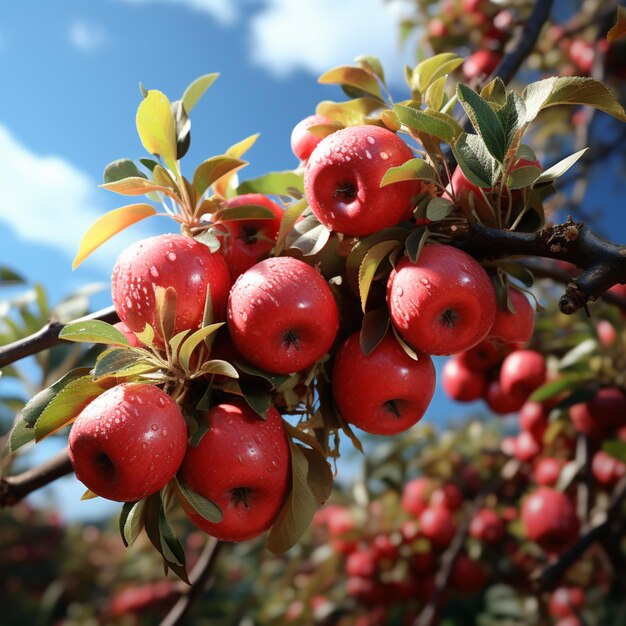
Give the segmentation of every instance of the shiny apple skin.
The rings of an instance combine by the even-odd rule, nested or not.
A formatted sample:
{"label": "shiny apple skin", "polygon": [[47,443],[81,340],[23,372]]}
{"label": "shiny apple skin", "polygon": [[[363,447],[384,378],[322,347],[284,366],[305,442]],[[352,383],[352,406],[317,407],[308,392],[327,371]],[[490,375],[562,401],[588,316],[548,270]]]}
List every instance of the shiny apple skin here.
{"label": "shiny apple skin", "polygon": [[[283,506],[291,481],[290,448],[281,416],[273,406],[269,409],[265,420],[260,417],[241,399],[232,402],[216,405],[205,415],[210,427],[196,447],[189,448],[181,466],[182,481],[189,488],[217,504],[223,512],[223,520],[217,523],[210,522],[183,505],[190,520],[199,528],[212,536],[225,541],[236,542],[247,540],[257,536],[269,529]],[[245,501],[239,494],[245,491]]]}
{"label": "shiny apple skin", "polygon": [[494,289],[488,275],[479,263],[463,251],[443,244],[430,244],[425,246],[417,262],[412,264],[408,258],[401,259],[391,273],[387,284],[387,302],[392,321],[400,334],[414,349],[433,355],[451,355],[468,350],[486,337],[493,324],[496,312],[496,302]]}
{"label": "shiny apple skin", "polygon": [[292,151],[296,157],[302,161],[306,161],[322,139],[309,131],[310,126],[332,124],[333,120],[323,115],[317,114],[313,114],[303,119],[295,125],[292,131],[290,139],[290,144]]}
{"label": "shiny apple skin", "polygon": [[393,335],[387,335],[369,356],[364,355],[359,345],[359,333],[354,333],[339,347],[333,368],[332,381],[333,394],[339,411],[346,421],[372,434],[389,435],[400,433],[417,423],[423,416],[433,396],[436,376],[434,365],[428,355],[419,353],[417,362],[406,354]]}
{"label": "shiny apple skin", "polygon": [[489,333],[489,337],[508,343],[519,342],[526,342],[531,339],[534,331],[534,320],[535,316],[534,311],[528,299],[523,293],[516,289],[509,289],[509,298],[516,312],[514,313],[507,308],[503,310],[498,307],[494,323]]}
{"label": "shiny apple skin", "polygon": [[306,166],[304,184],[306,197],[314,214],[328,229],[352,236],[364,236],[394,225],[409,218],[413,207],[412,199],[421,189],[420,181],[403,181],[380,188],[380,182],[389,168],[401,165],[415,156],[400,137],[385,128],[369,125],[348,127],[335,132],[322,140],[310,156]]}

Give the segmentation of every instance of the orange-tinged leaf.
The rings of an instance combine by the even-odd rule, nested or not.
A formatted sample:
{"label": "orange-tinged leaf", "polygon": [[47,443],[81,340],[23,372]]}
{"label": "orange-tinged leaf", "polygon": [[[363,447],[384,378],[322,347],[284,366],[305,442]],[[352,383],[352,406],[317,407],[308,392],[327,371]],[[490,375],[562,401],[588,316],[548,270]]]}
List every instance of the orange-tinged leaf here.
{"label": "orange-tinged leaf", "polygon": [[148,194],[152,192],[161,192],[180,203],[179,197],[171,187],[163,186],[145,178],[137,177],[130,177],[101,185],[102,188],[112,191],[121,195],[134,196]]}
{"label": "orange-tinged leaf", "polygon": [[617,13],[617,20],[614,26],[608,31],[607,35],[607,39],[609,42],[613,42],[625,36],[626,34],[626,7],[620,6]]}
{"label": "orange-tinged leaf", "polygon": [[[226,151],[225,156],[238,159],[253,146],[259,136],[259,133],[252,135],[232,146]],[[229,183],[233,183],[229,186],[234,190],[236,186],[236,171],[223,176],[211,186],[213,190],[220,197],[224,198],[228,197]]]}
{"label": "orange-tinged leaf", "polygon": [[101,245],[109,239],[126,228],[139,221],[145,218],[156,214],[156,209],[150,204],[137,204],[129,205],[110,211],[97,220],[88,230],[83,237],[80,243],[78,252],[72,264],[72,269],[75,269],[88,256]]}

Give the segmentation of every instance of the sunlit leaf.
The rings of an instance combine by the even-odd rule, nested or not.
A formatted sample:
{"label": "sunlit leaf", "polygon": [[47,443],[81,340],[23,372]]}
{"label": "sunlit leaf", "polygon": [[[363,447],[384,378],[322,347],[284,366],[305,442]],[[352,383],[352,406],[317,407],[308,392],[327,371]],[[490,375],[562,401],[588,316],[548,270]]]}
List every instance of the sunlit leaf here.
{"label": "sunlit leaf", "polygon": [[194,173],[192,184],[199,198],[206,192],[206,190],[216,183],[223,177],[233,173],[244,167],[248,163],[235,157],[222,155],[213,157],[208,159],[198,166]]}
{"label": "sunlit leaf", "polygon": [[176,126],[174,116],[171,109],[171,103],[163,93],[157,90],[149,90],[147,94],[138,107],[136,118],[136,126],[142,143],[147,151],[151,154],[161,156],[171,170],[176,170],[177,143],[176,138]]}
{"label": "sunlit leaf", "polygon": [[105,344],[112,344],[128,346],[128,341],[125,335],[119,330],[112,325],[100,320],[86,320],[82,321],[77,321],[66,324],[59,334],[59,338],[69,341]]}
{"label": "sunlit leaf", "polygon": [[455,130],[452,125],[441,119],[435,116],[409,106],[398,104],[393,107],[401,123],[413,130],[430,135],[446,142],[451,142],[455,137]]}
{"label": "sunlit leaf", "polygon": [[211,73],[202,76],[194,80],[185,90],[182,97],[182,101],[185,111],[189,114],[206,91],[215,81],[219,77],[219,73]]}
{"label": "sunlit leaf", "polygon": [[463,59],[452,53],[441,53],[428,58],[417,65],[413,71],[412,76],[412,84],[420,93],[424,93],[431,84],[439,78],[448,74],[456,69],[463,63]]}
{"label": "sunlit leaf", "polygon": [[272,172],[253,179],[242,182],[237,188],[237,194],[240,195],[246,193],[259,193],[269,195],[292,196],[292,189],[298,190],[302,195],[304,192],[303,175],[290,171],[284,171],[282,172]]}
{"label": "sunlit leaf", "polygon": [[381,187],[394,183],[409,180],[417,180],[438,181],[437,175],[433,167],[423,159],[419,158],[415,158],[407,161],[399,166],[389,168],[381,179],[380,186]]}
{"label": "sunlit leaf", "polygon": [[147,177],[138,168],[136,164],[131,159],[119,159],[107,165],[104,171],[103,178],[105,184],[114,182],[128,178],[140,177],[145,179]]}
{"label": "sunlit leaf", "polygon": [[383,241],[372,246],[367,252],[359,268],[359,289],[361,305],[362,310],[365,312],[366,308],[367,299],[371,285],[377,270],[381,263],[389,254],[394,249],[401,243],[395,239],[390,241]]}
{"label": "sunlit leaf", "polygon": [[589,149],[585,148],[563,159],[545,171],[537,178],[536,183],[538,184],[554,180],[566,173]]}
{"label": "sunlit leaf", "polygon": [[213,523],[220,523],[223,518],[223,514],[219,506],[207,498],[189,488],[189,487],[175,479],[174,483],[177,496],[183,500],[183,507],[191,509],[203,518]]}
{"label": "sunlit leaf", "polygon": [[379,84],[375,77],[369,72],[359,67],[347,66],[341,66],[329,70],[319,77],[318,82],[322,84],[335,84],[352,87],[371,96],[382,99]]}
{"label": "sunlit leaf", "polygon": [[120,533],[123,543],[127,547],[133,544],[141,532],[144,526],[143,519],[144,499],[137,502],[125,502],[120,513],[119,524]]}

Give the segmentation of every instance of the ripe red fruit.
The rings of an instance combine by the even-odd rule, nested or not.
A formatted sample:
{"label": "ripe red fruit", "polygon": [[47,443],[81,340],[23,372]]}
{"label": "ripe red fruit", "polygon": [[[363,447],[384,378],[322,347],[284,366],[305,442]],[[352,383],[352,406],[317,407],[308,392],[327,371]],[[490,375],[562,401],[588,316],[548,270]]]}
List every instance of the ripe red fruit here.
{"label": "ripe red fruit", "polygon": [[462,360],[454,357],[447,360],[442,369],[441,384],[443,389],[448,396],[453,399],[460,402],[469,402],[477,400],[483,397],[487,383],[486,378],[483,372],[468,368]]}
{"label": "ripe red fruit", "polygon": [[528,299],[523,293],[516,289],[509,288],[508,292],[510,301],[516,313],[512,313],[508,308],[504,311],[498,307],[494,323],[489,333],[490,338],[498,339],[506,343],[517,342],[526,342],[532,337],[534,329],[534,311]]}
{"label": "ripe red fruit", "polygon": [[174,288],[177,294],[176,313],[173,334],[189,329],[197,329],[203,320],[206,292],[210,289],[215,320],[223,319],[231,281],[225,260],[219,252],[212,253],[207,246],[192,238],[174,234],[165,234],[142,240],[128,247],[119,255],[112,272],[112,297],[117,314],[130,330],[137,332],[143,331],[146,323],[151,325],[158,337],[158,331],[155,291],[155,287]]}
{"label": "ripe red fruit", "polygon": [[498,379],[494,379],[489,384],[485,396],[485,401],[489,408],[495,413],[502,415],[517,411],[521,408],[527,399],[527,395],[510,394],[503,391],[501,383]]}
{"label": "ripe red fruit", "polygon": [[420,181],[404,181],[380,188],[380,183],[388,168],[401,165],[414,157],[413,153],[400,137],[385,128],[370,125],[349,127],[336,132],[321,141],[310,156],[305,172],[304,188],[307,199],[314,215],[329,229],[353,236],[364,236],[394,225],[409,217],[413,208],[412,199],[420,190]]}
{"label": "ripe red fruit", "polygon": [[617,338],[617,332],[615,328],[611,322],[604,319],[597,321],[596,330],[600,343],[606,347],[613,345]]}
{"label": "ripe red fruit", "polygon": [[571,44],[568,51],[571,60],[583,74],[589,75],[592,71],[595,54],[594,46],[590,43],[581,39],[575,39]]}
{"label": "ripe red fruit", "polygon": [[500,381],[503,393],[514,395],[520,397],[528,397],[531,393],[545,382],[546,378],[546,365],[544,356],[539,352],[532,350],[517,350],[509,354],[503,361],[500,370]]}
{"label": "ripe red fruit", "polygon": [[459,510],[462,506],[464,501],[463,495],[458,487],[452,483],[445,483],[433,491],[430,500],[430,505],[443,505],[451,511]]}
{"label": "ripe red fruit", "polygon": [[419,354],[417,362],[406,354],[393,335],[388,334],[368,356],[361,351],[358,332],[351,335],[338,349],[333,368],[332,383],[333,395],[340,413],[346,421],[370,433],[384,435],[396,434],[412,426],[420,420],[428,407],[434,393],[436,372],[431,359],[427,354]]}
{"label": "ripe red fruit", "polygon": [[296,157],[305,162],[322,139],[308,130],[311,126],[332,124],[333,120],[323,115],[315,114],[307,117],[296,124],[292,131],[290,141],[291,148]]}
{"label": "ripe red fruit", "polygon": [[369,578],[373,577],[377,570],[377,563],[371,550],[365,548],[360,550],[357,550],[348,555],[346,560],[345,571],[346,575],[350,577],[358,577]]}
{"label": "ripe red fruit", "polygon": [[533,474],[535,482],[539,485],[549,486],[551,487],[556,485],[560,476],[561,471],[564,465],[564,461],[555,458],[547,457],[539,460],[535,465]]}
{"label": "ripe red fruit", "polygon": [[479,49],[468,56],[462,66],[463,73],[467,81],[485,75],[489,75],[494,71],[500,61],[501,55],[489,49]]}
{"label": "ripe red fruit", "polygon": [[579,587],[559,587],[553,591],[550,597],[548,606],[549,612],[552,617],[558,618],[562,617],[575,616],[585,604],[585,595],[583,589]]}
{"label": "ripe red fruit", "polygon": [[122,383],[105,391],[86,406],[73,423],[69,436],[69,456],[78,479],[99,496],[116,501],[135,501],[157,492],[173,478],[182,462],[187,446],[187,429],[185,420],[178,406],[170,396],[154,385],[135,383]]}
{"label": "ripe red fruit", "polygon": [[502,345],[496,345],[496,343],[488,339],[479,342],[477,345],[464,352],[460,353],[456,356],[468,369],[483,371],[487,370],[501,361],[504,355]]}
{"label": "ripe red fruit", "polygon": [[304,369],[312,365],[329,350],[335,338],[339,324],[337,305],[329,286],[317,271],[305,263],[292,257],[277,257],[259,262],[239,277],[232,288],[228,302],[227,316],[229,332],[235,348],[252,364],[268,372],[287,374]]}
{"label": "ripe red fruit", "polygon": [[220,228],[227,230],[227,235],[219,234],[218,238],[221,243],[220,251],[224,257],[233,280],[255,264],[272,250],[279,232],[281,221],[284,211],[280,206],[262,194],[244,194],[225,201],[225,208],[232,208],[247,205],[260,205],[269,209],[275,214],[273,219],[254,219],[234,220],[221,223]]}
{"label": "ripe red fruit", "polygon": [[430,498],[435,486],[432,480],[426,477],[418,477],[409,481],[404,485],[402,494],[401,505],[404,510],[412,515],[417,519],[428,506]]}
{"label": "ripe red fruit", "polygon": [[626,421],[626,396],[619,388],[602,388],[596,393],[595,397],[585,403],[580,403],[570,407],[570,417],[576,430],[596,439],[601,439],[612,429],[621,427]]}
{"label": "ripe red fruit", "polygon": [[543,444],[543,439],[548,426],[548,408],[541,403],[537,402],[526,401],[522,407],[519,414],[519,425],[522,430],[530,433],[535,441],[539,444]]}
{"label": "ripe red fruit", "polygon": [[429,37],[434,37],[441,38],[446,37],[449,33],[448,28],[446,24],[442,19],[435,17],[429,21],[428,25],[427,30]]}
{"label": "ripe red fruit", "polygon": [[422,512],[419,519],[420,530],[423,536],[430,540],[434,547],[438,549],[445,549],[451,542],[456,532],[456,526],[452,514],[449,509],[441,505],[431,505]]}
{"label": "ripe red fruit", "polygon": [[504,523],[496,511],[489,508],[483,508],[477,512],[470,522],[469,533],[471,537],[481,540],[487,543],[494,544],[499,543],[503,538],[506,529]]}
{"label": "ripe red fruit", "polygon": [[560,552],[568,546],[577,538],[579,531],[579,522],[573,503],[566,494],[548,487],[541,486],[529,495],[525,500],[522,506],[521,519],[524,531],[527,537],[549,552]]}
{"label": "ripe red fruit", "polygon": [[541,453],[542,447],[535,439],[530,432],[522,431],[516,436],[515,450],[514,454],[517,459],[524,462],[529,462]]}
{"label": "ripe red fruit", "polygon": [[412,264],[408,258],[402,258],[391,272],[387,287],[387,302],[393,323],[404,339],[415,349],[432,355],[447,355],[462,352],[472,347],[485,338],[494,321],[496,306],[494,289],[487,274],[480,264],[463,251],[443,244],[431,244],[425,246],[417,262]]}
{"label": "ripe red fruit", "polygon": [[188,517],[198,528],[219,539],[227,541],[243,541],[257,536],[270,528],[283,505],[291,480],[290,448],[281,416],[273,406],[267,412],[266,419],[262,419],[242,400],[235,400],[231,403],[216,405],[205,415],[210,427],[196,447],[189,448],[181,466],[182,480],[189,488],[217,504],[223,512],[223,520],[218,523],[210,522],[192,510],[186,510]]}
{"label": "ripe red fruit", "polygon": [[457,558],[453,566],[450,578],[450,582],[454,588],[461,593],[472,594],[477,593],[483,589],[487,581],[487,577],[483,568],[478,561],[473,560],[466,553],[461,553]]}
{"label": "ripe red fruit", "polygon": [[626,464],[619,460],[611,456],[603,450],[598,450],[594,455],[592,462],[592,472],[597,482],[605,486],[610,487],[614,485],[626,474]]}

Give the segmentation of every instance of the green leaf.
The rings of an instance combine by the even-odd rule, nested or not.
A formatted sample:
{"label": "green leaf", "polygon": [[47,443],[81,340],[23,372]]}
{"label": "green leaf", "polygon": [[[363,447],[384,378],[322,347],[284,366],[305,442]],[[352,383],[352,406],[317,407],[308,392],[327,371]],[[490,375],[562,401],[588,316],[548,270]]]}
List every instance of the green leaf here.
{"label": "green leaf", "polygon": [[506,86],[500,77],[496,77],[481,90],[480,95],[484,100],[495,104],[501,107],[505,105],[507,101],[507,97]]}
{"label": "green leaf", "polygon": [[526,113],[524,100],[516,93],[509,91],[505,104],[495,113],[500,122],[504,131],[506,151],[508,150],[514,142],[516,136],[520,136],[524,126],[524,121]]}
{"label": "green leaf", "polygon": [[376,111],[381,108],[381,101],[377,99],[364,97],[352,99],[345,102],[322,101],[316,108],[316,113],[327,117],[346,126],[361,125],[365,124],[367,119]]}
{"label": "green leaf", "polygon": [[336,84],[354,88],[369,95],[382,100],[379,84],[375,77],[369,72],[359,67],[347,66],[341,66],[329,70],[319,77],[318,82],[322,84]]}
{"label": "green leaf", "polygon": [[565,173],[587,152],[589,148],[585,148],[563,159],[542,173],[536,180],[536,184],[540,184],[546,182],[554,180]]}
{"label": "green leaf", "polygon": [[284,248],[287,236],[293,228],[297,220],[308,206],[306,198],[304,198],[299,201],[288,206],[281,219],[281,223],[277,239],[274,250],[276,256],[280,255]]}
{"label": "green leaf", "polygon": [[626,113],[613,94],[604,84],[592,78],[576,77],[552,77],[532,83],[525,88],[522,96],[526,105],[526,113],[525,122],[529,123],[536,117],[541,110],[553,106],[568,104],[569,105],[587,105],[605,112],[622,121],[626,121]]}
{"label": "green leaf", "polygon": [[604,451],[612,457],[626,464],[626,442],[619,439],[612,439],[614,440],[605,441],[602,446]]}
{"label": "green leaf", "polygon": [[179,360],[185,372],[190,373],[190,363],[191,357],[194,351],[200,343],[204,342],[205,339],[219,330],[224,325],[224,321],[219,323],[211,324],[200,329],[192,333],[183,343],[178,354]]}
{"label": "green leaf", "polygon": [[454,206],[450,200],[444,198],[436,197],[429,202],[427,209],[426,217],[432,221],[440,221],[447,217],[453,210]]}
{"label": "green leaf", "polygon": [[418,64],[413,71],[411,80],[412,86],[417,89],[420,93],[424,93],[431,84],[438,79],[452,72],[463,63],[463,59],[452,53],[442,53],[431,57]]}
{"label": "green leaf", "polygon": [[215,81],[219,77],[219,73],[211,73],[202,76],[194,80],[185,90],[182,97],[182,103],[188,115],[206,91]]}
{"label": "green leaf", "polygon": [[576,391],[582,384],[594,380],[594,374],[589,372],[583,373],[573,373],[563,374],[556,379],[543,385],[533,392],[529,399],[535,402],[542,402],[550,399],[566,391]]}
{"label": "green leaf", "polygon": [[559,361],[559,370],[565,369],[580,362],[581,360],[585,360],[598,349],[598,341],[595,339],[590,337],[576,345],[565,354]]}
{"label": "green leaf", "polygon": [[452,148],[453,153],[461,170],[468,180],[479,187],[488,189],[491,188],[497,179],[497,172],[499,172],[499,167],[496,161],[489,152],[480,136],[471,134],[463,134],[458,139],[456,143]]}
{"label": "green leaf", "polygon": [[304,194],[303,173],[298,174],[292,171],[284,171],[280,172],[272,172],[250,180],[245,181],[237,187],[237,194],[240,195],[250,193],[260,193],[266,195],[292,196],[293,190],[297,190],[300,194]]}
{"label": "green leaf", "polygon": [[183,158],[189,149],[191,140],[191,121],[183,105],[181,100],[177,100],[171,103],[171,107],[175,122],[176,134],[176,159],[179,160]]}
{"label": "green leaf", "polygon": [[267,547],[273,554],[282,554],[294,546],[309,526],[318,505],[317,499],[310,489],[307,478],[309,473],[309,462],[301,446],[290,441],[291,453],[292,481],[291,490],[282,509],[275,520],[267,540]]}
{"label": "green leaf", "polygon": [[154,346],[154,341],[155,333],[153,328],[147,322],[141,332],[136,332],[134,333],[139,341],[150,349]]}
{"label": "green leaf", "polygon": [[424,94],[424,99],[427,105],[435,111],[439,111],[442,107],[445,101],[445,87],[447,76],[442,76],[433,82],[432,82]]}
{"label": "green leaf", "polygon": [[8,450],[12,453],[28,443],[35,440],[35,433],[33,428],[29,426],[27,422],[23,419],[21,419],[16,422],[11,431],[8,444]]}
{"label": "green leaf", "polygon": [[376,75],[380,79],[383,84],[385,83],[385,77],[383,68],[379,58],[371,55],[360,55],[354,59],[355,63],[367,71]]}
{"label": "green leaf", "polygon": [[5,286],[23,284],[27,281],[20,275],[9,268],[5,266],[0,266],[0,285]]}
{"label": "green leaf", "polygon": [[112,348],[100,354],[92,371],[92,375],[95,380],[102,380],[111,377],[124,377],[156,370],[156,365],[147,361],[144,353],[138,350],[130,348]]}
{"label": "green leaf", "polygon": [[509,176],[507,183],[507,187],[511,190],[515,190],[525,188],[530,186],[537,181],[541,174],[541,170],[539,167],[532,165],[527,165],[513,170]]}
{"label": "green leaf", "polygon": [[273,211],[266,206],[249,204],[232,207],[227,207],[216,212],[213,217],[213,222],[223,222],[254,219],[275,219],[275,215]]}
{"label": "green leaf", "polygon": [[83,237],[79,245],[79,249],[72,265],[72,269],[76,269],[93,251],[112,237],[126,228],[152,215],[156,215],[157,211],[153,206],[146,204],[133,204],[118,208],[107,213],[98,219],[88,230]]}
{"label": "green leaf", "polygon": [[415,158],[407,161],[399,166],[389,168],[385,173],[380,182],[380,187],[399,182],[409,180],[417,180],[438,181],[437,175],[433,167],[422,158]]}
{"label": "green leaf", "polygon": [[288,247],[300,250],[304,256],[312,256],[320,252],[329,240],[331,233],[314,215],[309,215],[302,220],[295,224],[289,234],[288,242]]}
{"label": "green leaf", "polygon": [[144,526],[143,515],[145,500],[141,500],[136,502],[124,502],[119,520],[119,527],[121,538],[126,548],[131,545],[136,541]]}
{"label": "green leaf", "polygon": [[288,375],[268,373],[246,362],[238,361],[235,364],[239,370],[251,376],[261,378],[270,383],[272,389],[277,389],[287,381],[289,377]]}
{"label": "green leaf", "polygon": [[208,159],[198,166],[194,173],[192,183],[197,193],[200,198],[210,187],[221,179],[225,175],[234,173],[248,164],[238,158],[230,156],[220,155]]}
{"label": "green leaf", "polygon": [[435,116],[409,106],[398,104],[393,107],[401,123],[413,130],[433,136],[445,142],[449,143],[453,141],[455,137],[455,130],[451,124]]}
{"label": "green leaf", "polygon": [[467,86],[463,84],[457,84],[457,95],[461,103],[472,123],[476,131],[482,138],[487,149],[492,156],[501,163],[503,162],[508,148],[506,132],[499,117],[489,104],[484,100],[477,93]]}
{"label": "green leaf", "polygon": [[413,230],[407,238],[405,242],[405,254],[413,264],[419,259],[419,258],[424,246],[428,239],[429,231],[426,227],[420,227]]}
{"label": "green leaf", "polygon": [[211,359],[202,365],[198,373],[200,375],[211,375],[209,374],[224,376],[231,378],[239,378],[239,374],[232,364],[226,361],[219,359]]}
{"label": "green leaf", "polygon": [[136,125],[142,144],[149,153],[160,156],[171,170],[176,171],[177,152],[176,129],[175,121],[171,108],[171,104],[165,94],[157,90],[149,90],[147,94],[138,107],[136,118]]}
{"label": "green leaf", "polygon": [[139,170],[136,164],[131,159],[119,159],[107,165],[103,174],[103,179],[105,184],[111,183],[128,178],[135,178],[137,177],[146,178],[145,174]]}
{"label": "green leaf", "polygon": [[198,493],[192,490],[175,478],[174,484],[177,495],[181,498],[188,507],[192,509],[202,517],[212,523],[220,523],[223,519],[223,513],[219,506],[210,500]]}
{"label": "green leaf", "polygon": [[71,382],[58,392],[42,412],[34,425],[35,433],[35,441],[39,441],[62,428],[75,419],[84,408],[93,400],[106,390],[95,383],[90,376],[84,376]]}
{"label": "green leaf", "polygon": [[112,325],[100,320],[86,320],[84,321],[77,321],[66,324],[59,334],[59,338],[69,341],[103,344],[113,344],[117,345],[128,346],[128,341],[125,335],[119,330]]}
{"label": "green leaf", "polygon": [[380,263],[401,243],[397,240],[391,240],[389,241],[383,241],[372,246],[367,252],[359,268],[359,274],[358,278],[360,299],[363,312],[366,310],[366,305],[370,287]]}
{"label": "green leaf", "polygon": [[388,330],[390,321],[389,313],[386,307],[381,307],[376,309],[366,312],[363,318],[359,337],[359,341],[361,350],[366,356],[372,353],[385,336]]}
{"label": "green leaf", "polygon": [[70,371],[61,378],[47,388],[36,394],[24,407],[21,412],[22,418],[29,428],[33,427],[45,409],[59,393],[63,389],[71,383],[89,374],[90,368],[86,367],[81,367]]}

